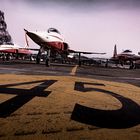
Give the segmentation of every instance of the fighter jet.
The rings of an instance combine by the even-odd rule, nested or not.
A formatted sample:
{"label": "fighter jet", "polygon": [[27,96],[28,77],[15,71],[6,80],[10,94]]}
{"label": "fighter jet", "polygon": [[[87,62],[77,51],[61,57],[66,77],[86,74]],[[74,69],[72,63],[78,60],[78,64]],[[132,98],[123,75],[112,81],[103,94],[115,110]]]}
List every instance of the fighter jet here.
{"label": "fighter jet", "polygon": [[7,53],[13,53],[26,54],[31,54],[31,52],[25,48],[18,46],[20,45],[12,44],[2,44],[4,45],[0,45],[0,52]]}
{"label": "fighter jet", "polygon": [[[62,36],[58,30],[54,28],[49,28],[48,31],[44,32],[37,31],[35,32],[27,31],[25,28],[24,30],[26,34],[24,35],[28,35],[34,42],[40,46],[40,49],[36,49],[30,48],[27,49],[34,50],[38,50],[38,53],[36,59],[36,63],[39,64],[40,62],[40,60],[42,52],[47,51],[46,64],[46,66],[49,66],[49,60],[50,56],[54,57],[58,54],[61,54],[62,57],[66,57],[67,54],[68,56],[68,50],[69,46],[68,45],[64,40]],[[27,46],[29,46],[28,43],[27,36],[26,39]]]}
{"label": "fighter jet", "polygon": [[25,48],[18,46],[20,45],[12,44],[3,44],[1,45],[0,46],[0,53],[2,54],[6,54],[4,56],[6,57],[6,61],[7,60],[11,59],[9,58],[10,54],[15,55],[17,59],[19,56],[23,56],[32,54],[32,52],[24,47]]}
{"label": "fighter jet", "polygon": [[130,66],[130,69],[133,69],[134,67],[134,63],[138,60],[140,60],[140,56],[132,53],[132,51],[128,49],[123,51],[122,53],[118,54],[117,53],[117,48],[115,43],[113,57],[111,59],[111,60],[117,62],[115,63],[119,63],[123,66],[126,62],[129,62]]}
{"label": "fighter jet", "polygon": [[[81,53],[88,54],[106,54],[104,53],[99,53],[89,52],[75,51],[70,49],[68,43],[65,42],[64,39],[58,30],[54,28],[50,28],[45,32],[39,32],[41,31],[32,32],[25,29],[24,28],[25,34],[26,35],[27,35],[37,44],[40,46],[40,49],[34,49],[30,48],[28,49],[34,50],[38,50],[37,58],[36,59],[36,63],[40,63],[40,61],[41,55],[43,51],[47,51],[46,64],[46,66],[49,66],[49,60],[50,56],[53,57],[55,57],[58,53],[64,60],[69,54],[70,53],[78,53],[79,55],[79,64],[80,66],[80,61]],[[28,47],[28,43],[27,36],[26,36],[26,41]]]}

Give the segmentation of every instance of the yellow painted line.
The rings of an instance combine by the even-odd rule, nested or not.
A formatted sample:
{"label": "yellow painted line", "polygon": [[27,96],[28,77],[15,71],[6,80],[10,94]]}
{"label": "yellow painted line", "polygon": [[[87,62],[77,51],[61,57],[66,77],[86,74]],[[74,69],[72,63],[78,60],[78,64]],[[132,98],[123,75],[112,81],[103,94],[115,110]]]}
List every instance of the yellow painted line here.
{"label": "yellow painted line", "polygon": [[76,65],[71,71],[70,75],[75,75],[77,70],[78,65]]}

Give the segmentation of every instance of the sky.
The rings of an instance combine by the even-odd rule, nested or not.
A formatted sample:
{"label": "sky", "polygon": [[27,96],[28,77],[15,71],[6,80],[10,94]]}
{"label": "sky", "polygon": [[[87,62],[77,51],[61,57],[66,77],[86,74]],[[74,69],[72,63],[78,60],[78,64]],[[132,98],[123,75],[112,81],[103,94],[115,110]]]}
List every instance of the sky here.
{"label": "sky", "polygon": [[[68,43],[71,49],[79,51],[104,52],[107,53],[106,55],[97,57],[111,57],[113,54],[113,50],[116,43],[117,47],[118,54],[124,50],[128,49],[132,50],[136,55],[140,50],[140,0],[70,0],[9,0],[0,0],[0,8],[5,14],[5,19],[9,33],[12,36],[13,42],[21,46],[25,46],[25,39],[24,28],[30,31],[47,31],[48,28],[53,27],[58,29]],[[30,47],[34,48],[38,47],[32,40],[28,39]],[[96,56],[98,55],[90,55],[90,57]]]}

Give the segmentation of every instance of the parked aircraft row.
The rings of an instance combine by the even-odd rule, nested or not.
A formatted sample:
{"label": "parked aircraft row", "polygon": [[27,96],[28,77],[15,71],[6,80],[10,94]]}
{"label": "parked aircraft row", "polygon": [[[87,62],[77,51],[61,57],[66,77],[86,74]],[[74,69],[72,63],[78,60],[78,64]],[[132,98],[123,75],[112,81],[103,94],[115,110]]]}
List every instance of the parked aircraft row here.
{"label": "parked aircraft row", "polygon": [[[64,60],[68,59],[69,54],[72,53],[78,53],[79,59],[79,65],[81,65],[81,54],[106,54],[104,53],[87,52],[71,50],[69,47],[68,43],[64,41],[64,39],[58,30],[54,28],[49,28],[48,31],[44,32],[36,31],[34,32],[28,31],[25,29],[24,28],[25,33],[26,47],[22,48],[16,45],[12,44],[8,45],[4,44],[5,45],[0,45],[0,52],[7,53],[13,53],[26,55],[31,54],[31,50],[38,51],[38,53],[36,59],[36,63],[38,64],[40,63],[41,55],[45,50],[47,52],[46,61],[46,66],[49,66],[49,61],[51,56],[52,57],[54,58],[58,56],[56,55],[61,55],[62,59]],[[40,46],[40,49],[29,48],[29,44],[27,38],[27,36],[31,38],[34,42]]]}
{"label": "parked aircraft row", "polygon": [[[105,53],[87,52],[71,50],[67,42],[64,41],[64,39],[61,34],[57,29],[53,28],[49,28],[48,30],[44,32],[36,31],[29,31],[25,29],[24,28],[25,33],[26,47],[23,48],[13,44],[14,45],[10,45],[4,44],[5,45],[0,45],[0,52],[7,53],[13,53],[19,55],[28,55],[32,54],[32,51],[38,51],[37,55],[36,56],[36,63],[39,64],[41,59],[41,56],[43,52],[47,52],[46,55],[46,61],[45,59],[46,66],[49,66],[50,57],[52,58],[56,58],[58,55],[61,56],[62,60],[64,60],[68,59],[70,55],[68,54],[73,53],[79,54],[78,55],[78,62],[80,66],[81,64],[81,54],[105,54]],[[129,61],[131,68],[135,67],[134,66],[135,61],[140,60],[140,56],[138,55],[132,54],[132,51],[128,50],[126,50],[119,54],[117,54],[117,48],[115,44],[113,57],[108,60],[110,60],[116,62],[114,63],[119,63],[122,65],[123,65]],[[28,41],[27,36],[34,42],[38,45],[41,47],[38,49],[30,48],[29,45]]]}

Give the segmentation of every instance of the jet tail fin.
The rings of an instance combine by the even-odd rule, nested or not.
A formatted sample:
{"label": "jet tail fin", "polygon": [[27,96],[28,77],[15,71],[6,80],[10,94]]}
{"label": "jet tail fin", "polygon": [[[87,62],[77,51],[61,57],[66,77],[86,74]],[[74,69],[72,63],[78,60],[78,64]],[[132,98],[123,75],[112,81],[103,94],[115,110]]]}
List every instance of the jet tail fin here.
{"label": "jet tail fin", "polygon": [[114,49],[113,58],[116,58],[117,54],[117,48],[115,43]]}

